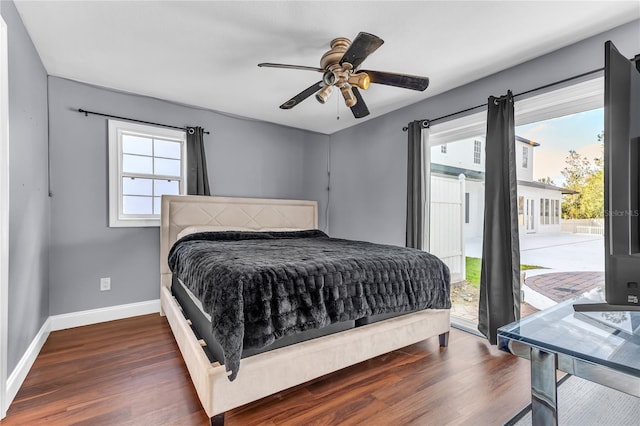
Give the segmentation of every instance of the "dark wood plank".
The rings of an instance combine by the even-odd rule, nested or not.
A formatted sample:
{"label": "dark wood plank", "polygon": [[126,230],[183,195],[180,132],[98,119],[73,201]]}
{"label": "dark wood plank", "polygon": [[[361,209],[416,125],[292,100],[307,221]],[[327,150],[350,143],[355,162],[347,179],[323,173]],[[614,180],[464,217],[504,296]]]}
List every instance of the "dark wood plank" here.
{"label": "dark wood plank", "polygon": [[[225,425],[289,425],[312,424],[376,425],[415,424],[502,424],[529,402],[529,362],[501,352],[481,338],[452,329],[448,348],[440,347],[437,337],[375,358],[228,412],[225,416]],[[153,424],[208,425],[209,420],[200,405],[166,320],[157,314],[52,332],[1,426],[32,424],[65,425],[74,424],[129,425]]]}

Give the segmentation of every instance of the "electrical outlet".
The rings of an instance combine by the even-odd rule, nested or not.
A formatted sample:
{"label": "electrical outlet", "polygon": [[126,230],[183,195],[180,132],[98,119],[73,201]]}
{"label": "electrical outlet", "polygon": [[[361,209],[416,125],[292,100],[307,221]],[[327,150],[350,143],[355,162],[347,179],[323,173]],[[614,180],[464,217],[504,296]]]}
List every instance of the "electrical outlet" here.
{"label": "electrical outlet", "polygon": [[111,289],[111,287],[110,278],[108,277],[106,278],[101,278],[100,281],[100,291],[107,291]]}

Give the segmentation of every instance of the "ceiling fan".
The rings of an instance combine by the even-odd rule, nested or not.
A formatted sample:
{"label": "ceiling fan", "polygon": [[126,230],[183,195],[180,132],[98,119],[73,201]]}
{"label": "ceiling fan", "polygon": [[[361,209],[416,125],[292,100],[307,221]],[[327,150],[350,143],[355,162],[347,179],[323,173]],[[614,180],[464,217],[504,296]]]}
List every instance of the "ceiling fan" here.
{"label": "ceiling fan", "polygon": [[321,56],[319,69],[315,67],[270,63],[259,63],[258,67],[266,67],[305,70],[314,71],[323,73],[322,80],[309,87],[282,104],[280,109],[291,109],[310,96],[315,93],[315,97],[320,103],[324,104],[330,96],[334,86],[340,90],[346,104],[351,110],[355,118],[361,118],[366,116],[370,113],[358,89],[367,90],[371,82],[381,84],[419,91],[423,91],[429,86],[429,79],[425,77],[369,70],[360,70],[360,66],[365,59],[385,42],[375,35],[364,32],[360,32],[353,41],[343,37],[336,38],[330,42],[331,49]]}

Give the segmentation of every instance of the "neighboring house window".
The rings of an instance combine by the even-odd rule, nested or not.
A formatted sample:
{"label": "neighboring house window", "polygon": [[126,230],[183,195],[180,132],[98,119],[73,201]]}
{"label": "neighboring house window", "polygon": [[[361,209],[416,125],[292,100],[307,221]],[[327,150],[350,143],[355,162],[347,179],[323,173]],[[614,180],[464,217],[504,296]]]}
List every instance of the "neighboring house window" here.
{"label": "neighboring house window", "polygon": [[555,199],[557,200],[552,200],[553,224],[559,224],[560,222],[560,200]]}
{"label": "neighboring house window", "polygon": [[518,222],[519,226],[524,226],[524,201],[525,201],[523,196],[519,196],[518,199]]}
{"label": "neighboring house window", "polygon": [[186,194],[186,133],[182,131],[109,119],[109,227],[131,227],[160,226],[160,198],[162,194]]}
{"label": "neighboring house window", "polygon": [[443,144],[440,149],[441,153],[446,154],[447,152],[447,144]]}
{"label": "neighboring house window", "polygon": [[470,194],[469,192],[465,192],[465,222],[466,224],[470,223]]}
{"label": "neighboring house window", "polygon": [[524,168],[528,168],[528,156],[529,150],[527,146],[523,146],[522,157],[522,167]]}
{"label": "neighboring house window", "polygon": [[474,143],[474,164],[481,164],[481,155],[482,145],[481,141],[475,140]]}
{"label": "neighboring house window", "polygon": [[552,202],[555,200],[545,199],[540,199],[540,224],[548,225],[549,224],[553,224],[551,217],[552,211]]}

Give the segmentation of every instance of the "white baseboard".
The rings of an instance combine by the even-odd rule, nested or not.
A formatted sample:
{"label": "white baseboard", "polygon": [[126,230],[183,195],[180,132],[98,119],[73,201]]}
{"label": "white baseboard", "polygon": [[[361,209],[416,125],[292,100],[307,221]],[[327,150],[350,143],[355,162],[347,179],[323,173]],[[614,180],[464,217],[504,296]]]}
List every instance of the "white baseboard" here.
{"label": "white baseboard", "polygon": [[6,407],[10,406],[47,339],[51,331],[55,331],[70,328],[126,318],[160,312],[160,299],[148,301],[115,306],[51,316],[47,319],[36,335],[23,356],[7,380]]}
{"label": "white baseboard", "polygon": [[148,301],[128,304],[109,307],[50,316],[51,326],[51,331],[55,331],[60,330],[126,318],[160,312],[160,299]]}
{"label": "white baseboard", "polygon": [[6,407],[9,407],[16,395],[46,341],[50,332],[51,322],[49,317],[42,326],[7,380],[7,396]]}

